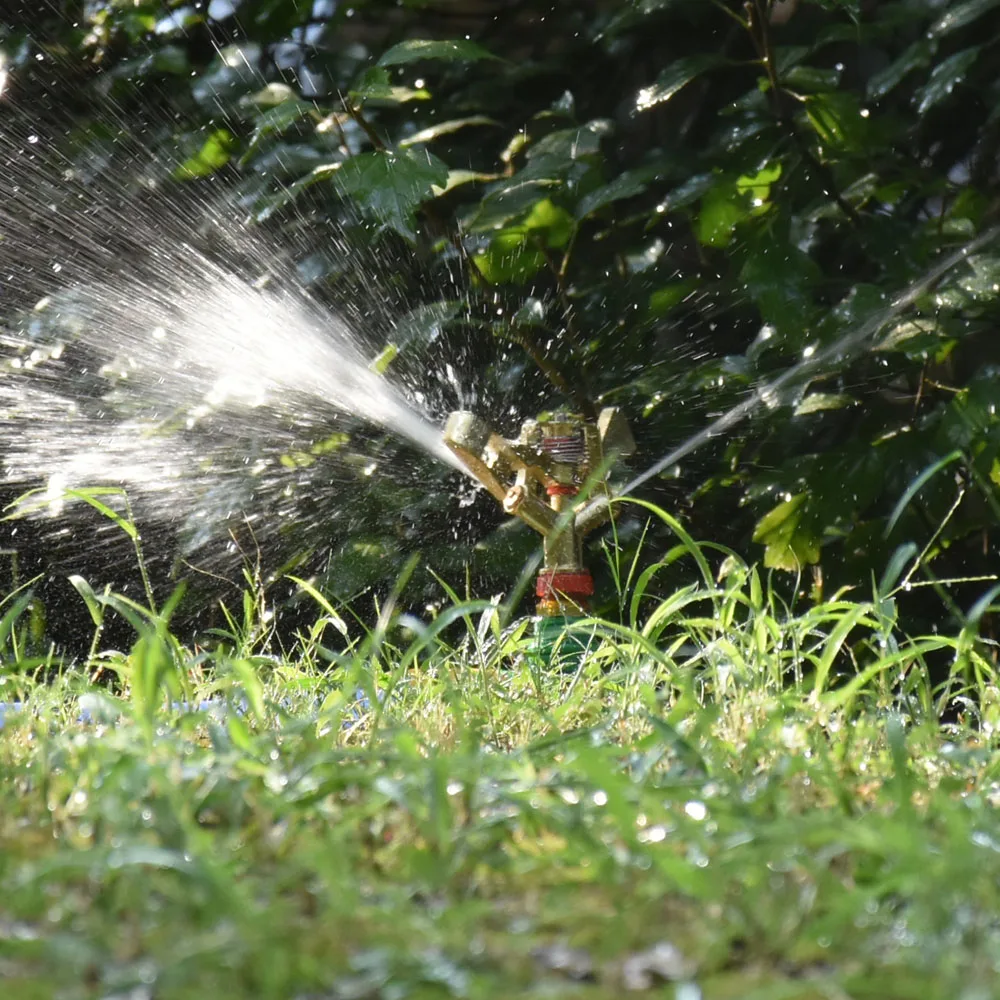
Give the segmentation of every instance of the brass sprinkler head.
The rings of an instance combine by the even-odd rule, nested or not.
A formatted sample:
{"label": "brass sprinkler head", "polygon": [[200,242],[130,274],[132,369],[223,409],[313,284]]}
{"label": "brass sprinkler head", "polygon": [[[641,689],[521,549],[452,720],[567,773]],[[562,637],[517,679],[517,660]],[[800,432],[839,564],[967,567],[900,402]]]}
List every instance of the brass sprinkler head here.
{"label": "brass sprinkler head", "polygon": [[[470,472],[501,504],[505,512],[521,519],[543,536],[544,562],[536,587],[539,615],[583,614],[593,590],[593,580],[582,559],[582,538],[610,517],[610,493],[606,479],[608,460],[633,453],[635,446],[628,425],[620,411],[614,407],[602,410],[596,422],[562,410],[525,420],[516,439],[503,438],[472,412],[457,411],[448,416],[443,439]],[[580,489],[595,475],[600,475],[589,500],[579,499]]]}

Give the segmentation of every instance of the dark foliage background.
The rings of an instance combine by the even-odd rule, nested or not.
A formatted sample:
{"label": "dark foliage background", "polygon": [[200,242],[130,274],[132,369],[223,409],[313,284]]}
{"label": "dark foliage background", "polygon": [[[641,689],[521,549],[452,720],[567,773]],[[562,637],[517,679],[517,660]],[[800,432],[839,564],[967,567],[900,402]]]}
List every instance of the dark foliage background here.
{"label": "dark foliage background", "polygon": [[[563,398],[624,406],[640,447],[633,471],[641,471],[770,378],[860,329],[931,268],[998,222],[1000,148],[1000,0],[754,0],[745,4],[722,0],[400,0],[214,0],[210,3],[112,1],[4,4],[0,45],[8,78],[1,113],[58,132],[72,162],[126,142],[172,172],[174,187],[225,201],[297,247],[296,232],[329,226],[358,254],[299,255],[300,273],[320,298],[390,302],[395,319],[376,328],[401,349],[396,365],[417,370],[446,353],[483,410],[509,433],[517,426],[508,408],[526,413]],[[786,575],[789,590],[829,594],[845,584],[868,592],[902,546],[926,552],[902,611],[908,627],[954,626],[989,584],[939,582],[995,572],[1000,471],[1000,343],[1000,244],[986,241],[854,351],[832,356],[792,388],[641,490],[682,516],[697,536],[724,543]],[[387,580],[421,538],[401,539],[394,527],[402,503],[433,540],[431,564],[448,573],[471,560],[478,587],[505,586],[517,575],[532,541],[478,499],[476,516],[440,494],[449,481],[429,473],[427,490],[389,491],[359,539],[337,522],[301,544],[329,556],[327,584],[342,597]],[[641,523],[624,520],[620,542],[637,545]],[[118,180],[124,189],[138,181],[125,157]],[[670,540],[653,536],[649,553],[659,556]],[[453,518],[462,526],[457,539],[440,524]]]}

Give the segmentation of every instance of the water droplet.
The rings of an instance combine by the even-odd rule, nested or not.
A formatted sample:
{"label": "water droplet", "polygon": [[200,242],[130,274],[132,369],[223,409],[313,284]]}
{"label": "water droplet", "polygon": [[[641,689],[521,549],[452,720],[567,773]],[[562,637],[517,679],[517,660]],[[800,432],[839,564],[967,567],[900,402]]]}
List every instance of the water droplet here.
{"label": "water droplet", "polygon": [[667,828],[661,824],[657,824],[641,831],[637,838],[642,843],[659,843],[665,840],[667,836]]}
{"label": "water droplet", "polygon": [[702,801],[693,800],[686,803],[684,809],[685,813],[691,818],[699,822],[705,819],[707,815],[707,808]]}

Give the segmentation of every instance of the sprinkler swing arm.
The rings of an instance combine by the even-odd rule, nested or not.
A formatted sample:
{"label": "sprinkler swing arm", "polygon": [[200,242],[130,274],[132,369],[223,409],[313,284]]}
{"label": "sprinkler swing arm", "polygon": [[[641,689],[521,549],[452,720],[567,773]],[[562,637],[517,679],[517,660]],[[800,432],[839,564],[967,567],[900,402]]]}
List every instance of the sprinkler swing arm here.
{"label": "sprinkler swing arm", "polygon": [[[608,460],[633,453],[635,445],[626,421],[617,407],[604,408],[595,422],[562,410],[524,421],[517,439],[505,439],[475,414],[465,411],[453,412],[446,423],[443,440],[473,476],[500,502],[505,512],[522,520],[543,537],[544,559],[536,584],[539,616],[560,620],[586,614],[594,580],[583,562],[582,543],[586,535],[610,518],[610,492],[606,478]],[[590,500],[578,500],[579,492],[596,476]]]}

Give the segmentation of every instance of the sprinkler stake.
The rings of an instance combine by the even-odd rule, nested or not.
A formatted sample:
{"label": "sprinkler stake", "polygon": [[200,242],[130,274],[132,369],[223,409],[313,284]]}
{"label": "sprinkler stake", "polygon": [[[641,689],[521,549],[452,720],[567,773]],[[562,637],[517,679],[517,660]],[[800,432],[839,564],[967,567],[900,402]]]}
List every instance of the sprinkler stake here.
{"label": "sprinkler stake", "polygon": [[[562,410],[525,420],[517,439],[504,439],[475,414],[458,410],[449,416],[443,435],[445,442],[470,472],[501,504],[505,512],[524,521],[543,537],[544,563],[536,581],[539,650],[548,665],[554,646],[570,622],[589,615],[589,600],[594,590],[593,576],[582,560],[582,538],[610,518],[610,492],[606,479],[607,459],[631,454],[636,446],[622,412],[613,407],[602,410],[595,422]],[[562,645],[575,667],[588,645],[582,636],[563,636]],[[586,502],[578,499],[581,488],[597,473],[602,477],[593,485],[593,498]]]}

